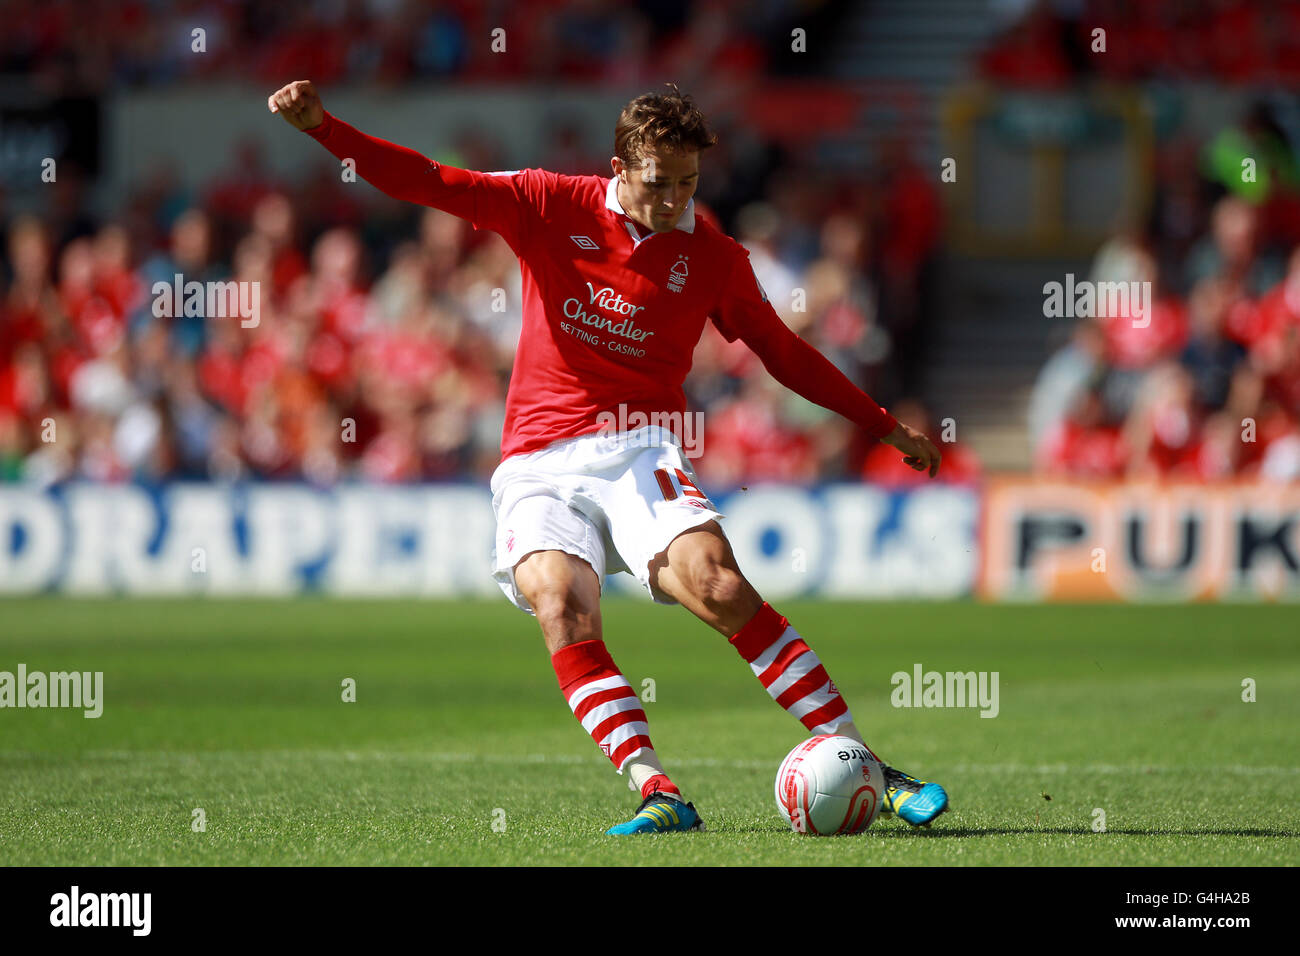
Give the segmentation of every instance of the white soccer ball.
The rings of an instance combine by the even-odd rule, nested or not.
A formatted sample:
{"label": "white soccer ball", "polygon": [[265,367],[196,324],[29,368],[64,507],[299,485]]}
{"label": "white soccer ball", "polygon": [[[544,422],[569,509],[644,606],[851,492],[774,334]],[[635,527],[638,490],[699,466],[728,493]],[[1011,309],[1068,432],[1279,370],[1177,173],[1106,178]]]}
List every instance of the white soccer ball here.
{"label": "white soccer ball", "polygon": [[795,832],[817,835],[862,833],[878,817],[886,790],[883,771],[875,755],[861,743],[847,736],[818,735],[796,746],[781,763],[775,782],[775,794],[779,811]]}

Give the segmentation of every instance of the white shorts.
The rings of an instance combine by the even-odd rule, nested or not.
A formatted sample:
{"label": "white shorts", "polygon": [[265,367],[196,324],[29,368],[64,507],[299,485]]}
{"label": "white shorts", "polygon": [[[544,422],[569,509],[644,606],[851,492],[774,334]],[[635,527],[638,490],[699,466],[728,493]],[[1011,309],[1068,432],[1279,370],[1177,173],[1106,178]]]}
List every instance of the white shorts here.
{"label": "white shorts", "polygon": [[631,431],[611,434],[593,434],[557,442],[537,451],[511,456],[497,467],[490,482],[497,525],[491,572],[508,598],[523,611],[535,613],[514,582],[514,568],[522,558],[537,550],[561,550],[584,559],[594,568],[603,589],[605,575],[626,571],[633,574],[657,603],[679,603],[650,585],[649,565],[681,532],[723,517],[699,488],[693,468],[672,431],[655,425]]}

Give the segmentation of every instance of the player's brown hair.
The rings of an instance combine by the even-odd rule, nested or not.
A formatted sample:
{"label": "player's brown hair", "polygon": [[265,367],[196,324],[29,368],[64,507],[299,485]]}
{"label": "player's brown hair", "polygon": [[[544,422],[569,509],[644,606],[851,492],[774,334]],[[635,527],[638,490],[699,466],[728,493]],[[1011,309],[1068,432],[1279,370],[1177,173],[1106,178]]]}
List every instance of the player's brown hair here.
{"label": "player's brown hair", "polygon": [[704,150],[716,144],[719,139],[708,128],[704,117],[688,95],[682,94],[675,84],[668,83],[668,93],[646,93],[630,101],[621,112],[615,128],[615,154],[630,168],[639,168],[643,152],[650,148],[672,152],[690,152]]}

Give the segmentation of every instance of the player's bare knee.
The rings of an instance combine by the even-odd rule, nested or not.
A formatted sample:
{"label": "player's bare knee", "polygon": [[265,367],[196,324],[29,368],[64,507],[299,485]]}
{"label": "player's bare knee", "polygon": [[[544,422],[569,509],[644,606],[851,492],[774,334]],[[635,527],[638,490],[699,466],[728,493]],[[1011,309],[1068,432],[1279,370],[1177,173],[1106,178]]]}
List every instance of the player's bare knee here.
{"label": "player's bare knee", "polygon": [[577,616],[577,602],[562,582],[552,581],[542,581],[525,595],[539,619],[549,620]]}
{"label": "player's bare knee", "polygon": [[[590,582],[573,573],[573,567],[567,563],[552,563],[548,573],[534,575],[522,592],[535,614],[549,645],[561,646],[600,637],[599,596],[598,583],[595,593],[591,593]],[[587,575],[594,580],[594,574]]]}

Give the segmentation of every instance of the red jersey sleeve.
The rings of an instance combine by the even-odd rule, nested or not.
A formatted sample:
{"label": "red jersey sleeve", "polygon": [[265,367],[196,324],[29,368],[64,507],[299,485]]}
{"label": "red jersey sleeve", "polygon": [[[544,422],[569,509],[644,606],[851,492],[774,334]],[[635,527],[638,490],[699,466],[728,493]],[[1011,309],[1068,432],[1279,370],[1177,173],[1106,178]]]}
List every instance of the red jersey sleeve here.
{"label": "red jersey sleeve", "polygon": [[837,413],[861,427],[873,438],[883,438],[897,427],[897,421],[820,353],[790,329],[775,311],[755,275],[746,250],[740,249],[710,319],[727,341],[732,342],[739,338],[757,355],[769,373],[780,383],[808,400]]}
{"label": "red jersey sleeve", "polygon": [[460,169],[431,160],[411,149],[363,133],[326,111],[323,123],[305,132],[340,159],[351,159],[359,176],[392,198],[433,207],[463,218],[480,228],[499,232],[517,253],[526,240],[555,175],[536,169],[496,173],[487,173]]}

